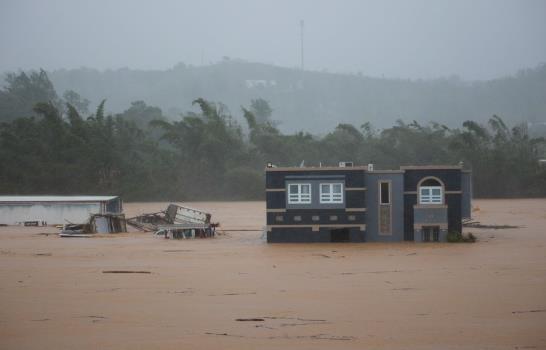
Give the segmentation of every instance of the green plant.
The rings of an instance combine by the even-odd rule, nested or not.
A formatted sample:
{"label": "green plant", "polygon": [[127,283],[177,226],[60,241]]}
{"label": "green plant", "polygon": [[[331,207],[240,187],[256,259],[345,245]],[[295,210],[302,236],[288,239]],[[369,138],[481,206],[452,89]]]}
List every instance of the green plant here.
{"label": "green plant", "polygon": [[466,236],[459,232],[453,231],[448,233],[447,237],[447,241],[451,243],[463,243],[461,242],[468,243],[474,243],[477,239],[475,235],[469,232]]}

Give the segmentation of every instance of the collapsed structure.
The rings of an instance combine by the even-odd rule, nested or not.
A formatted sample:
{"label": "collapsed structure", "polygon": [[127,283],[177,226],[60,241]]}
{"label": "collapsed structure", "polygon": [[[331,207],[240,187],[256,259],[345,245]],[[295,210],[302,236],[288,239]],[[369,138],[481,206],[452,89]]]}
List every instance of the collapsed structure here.
{"label": "collapsed structure", "polygon": [[127,223],[143,231],[155,231],[157,235],[162,235],[166,238],[193,238],[197,237],[202,238],[213,237],[215,234],[215,229],[220,224],[211,222],[211,214],[195,209],[170,203],[166,210],[154,213],[149,213],[128,219]]}
{"label": "collapsed structure", "polygon": [[154,213],[145,214],[126,220],[122,210],[122,202],[120,197],[116,196],[0,196],[0,225],[14,225],[23,224],[27,226],[44,226],[51,225],[62,226],[61,237],[89,237],[89,233],[110,233],[127,232],[127,223],[143,231],[152,231],[160,233],[172,238],[214,237],[216,228],[219,224],[211,222],[211,214],[198,210],[170,203],[166,210]]}
{"label": "collapsed structure", "polygon": [[63,228],[60,235],[62,237],[74,237],[81,234],[100,233],[114,233],[127,232],[125,215],[121,213],[113,214],[108,213],[104,214],[91,214],[87,222],[80,224],[72,224],[72,223],[63,225]]}
{"label": "collapsed structure", "polygon": [[373,170],[373,165],[352,167],[352,163],[340,163],[339,167],[316,167],[282,168],[268,164],[266,175],[267,242],[322,242],[421,241],[446,241],[448,232],[462,232],[462,219],[470,218],[472,190],[471,173],[460,166],[404,166],[397,170]]}

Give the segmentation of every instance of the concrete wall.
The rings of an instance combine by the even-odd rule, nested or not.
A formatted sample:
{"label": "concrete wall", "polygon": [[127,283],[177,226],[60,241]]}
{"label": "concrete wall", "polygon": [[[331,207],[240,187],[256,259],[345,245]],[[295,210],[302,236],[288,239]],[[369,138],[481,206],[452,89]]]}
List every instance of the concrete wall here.
{"label": "concrete wall", "polygon": [[414,205],[414,225],[421,224],[441,224],[447,226],[448,222],[448,210],[447,205],[438,206],[432,205]]}
{"label": "concrete wall", "polygon": [[[266,195],[267,221],[268,231],[267,236],[268,242],[330,242],[332,238],[332,230],[341,229],[347,229],[349,234],[346,240],[353,242],[361,242],[365,240],[366,204],[365,178],[364,169],[344,168],[326,170],[320,169],[299,169],[287,171],[271,169],[266,172]],[[289,183],[311,183],[311,203],[288,205],[287,200],[287,191]],[[320,204],[320,183],[344,183],[344,203],[336,203]],[[339,238],[339,231],[333,235]]]}
{"label": "concrete wall", "polygon": [[[345,176],[334,176],[336,177],[322,178],[293,178],[288,177],[286,180],[286,209],[332,209],[345,208],[346,197],[345,192]],[[343,203],[320,203],[320,183],[343,183]],[[311,184],[311,203],[307,204],[288,204],[288,190],[290,184],[302,184],[300,183]]]}
{"label": "concrete wall", "polygon": [[447,241],[448,215],[448,209],[447,205],[414,205],[414,241],[419,242],[423,242],[423,227],[430,226],[439,226],[439,237],[438,241],[443,242]]}
{"label": "concrete wall", "polygon": [[462,216],[463,219],[471,219],[471,202],[473,194],[472,193],[472,189],[471,172],[462,172],[461,176],[462,186],[461,184],[462,190],[462,202],[461,206]]}
{"label": "concrete wall", "polygon": [[339,224],[343,225],[348,224],[365,224],[366,220],[366,212],[348,212],[343,209],[332,209],[328,210],[300,210],[296,211],[294,210],[283,212],[267,212],[267,224],[270,225],[322,225],[326,224],[330,225],[335,224]]}
{"label": "concrete wall", "polygon": [[[403,173],[389,173],[371,172],[366,174],[366,187],[367,185],[366,204],[367,211],[366,220],[366,241],[404,241],[404,177]],[[391,234],[389,235],[383,234],[379,234],[379,182],[387,180],[391,182]]]}
{"label": "concrete wall", "polygon": [[461,206],[462,202],[461,173],[461,169],[421,169],[409,170],[405,170],[404,179],[405,203],[405,220],[405,240],[414,241],[414,205],[417,204],[418,198],[417,194],[419,181],[426,177],[434,176],[439,179],[445,186],[444,200],[448,207],[448,231],[461,232],[462,228]]}
{"label": "concrete wall", "polygon": [[[303,227],[299,228],[281,228],[283,229],[274,228],[269,232],[267,232],[267,243],[306,243],[331,242],[332,237],[331,233],[332,229],[328,228],[320,228],[317,232],[308,227]],[[366,233],[357,228],[348,228],[349,233],[348,240],[350,242],[364,242]]]}
{"label": "concrete wall", "polygon": [[0,224],[15,225],[21,222],[28,221],[46,221],[48,225],[59,224],[64,224],[68,221],[74,223],[82,223],[86,222],[91,214],[96,213],[101,213],[101,203],[36,203],[34,204],[0,204]]}

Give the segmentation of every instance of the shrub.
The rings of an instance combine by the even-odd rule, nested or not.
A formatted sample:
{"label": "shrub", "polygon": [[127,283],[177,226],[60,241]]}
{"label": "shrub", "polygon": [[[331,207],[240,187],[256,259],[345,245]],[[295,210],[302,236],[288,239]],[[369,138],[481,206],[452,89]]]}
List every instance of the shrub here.
{"label": "shrub", "polygon": [[447,237],[446,237],[448,242],[452,243],[457,242],[461,242],[462,238],[462,234],[458,232],[448,232]]}
{"label": "shrub", "polygon": [[453,231],[448,233],[447,237],[447,241],[451,243],[462,243],[460,242],[469,243],[474,243],[477,239],[475,235],[469,232],[466,236],[459,232],[455,232]]}

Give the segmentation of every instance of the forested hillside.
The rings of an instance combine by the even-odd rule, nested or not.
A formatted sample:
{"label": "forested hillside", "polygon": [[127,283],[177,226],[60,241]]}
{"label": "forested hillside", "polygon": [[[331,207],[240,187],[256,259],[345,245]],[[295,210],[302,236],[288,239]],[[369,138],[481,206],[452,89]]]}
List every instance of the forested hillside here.
{"label": "forested hillside", "polygon": [[107,110],[115,113],[122,112],[132,101],[143,100],[148,104],[160,107],[168,117],[173,118],[190,109],[192,100],[205,95],[209,100],[220,101],[235,115],[240,110],[240,106],[249,104],[252,99],[262,98],[268,101],[274,111],[274,118],[283,132],[304,131],[323,134],[340,123],[362,124],[368,122],[377,127],[383,128],[391,125],[399,119],[425,123],[433,121],[454,127],[466,120],[485,122],[494,114],[499,115],[510,125],[522,122],[546,122],[546,65],[521,71],[513,76],[487,81],[467,82],[454,78],[431,80],[405,80],[374,78],[358,75],[338,74],[285,68],[263,64],[226,59],[219,63],[206,66],[187,66],[182,63],[167,71],[145,71],[125,69],[101,71],[85,68],[50,72],[50,77],[59,94],[70,89],[89,99],[94,107],[103,99],[108,99]]}
{"label": "forested hillside", "polygon": [[194,111],[185,113],[172,121],[165,117],[161,109],[137,100],[127,105],[122,113],[112,114],[105,112],[107,104],[103,100],[93,112],[89,112],[89,101],[72,90],[59,97],[44,71],[10,75],[8,86],[0,91],[0,186],[0,194],[120,194],[127,200],[160,200],[253,199],[264,198],[264,166],[268,161],[283,166],[297,166],[304,160],[306,165],[335,165],[341,160],[363,164],[374,163],[378,169],[395,168],[401,165],[418,164],[457,164],[463,161],[465,168],[473,170],[474,194],[479,197],[546,196],[546,167],[540,166],[538,160],[546,156],[546,144],[544,138],[531,137],[526,123],[509,126],[500,117],[493,115],[484,123],[467,120],[452,128],[439,123],[397,122],[383,129],[376,129],[370,123],[358,124],[339,123],[321,136],[304,132],[286,133],[280,131],[272,120],[272,109],[265,99],[255,99],[232,114],[221,104],[198,98],[193,101]]}

